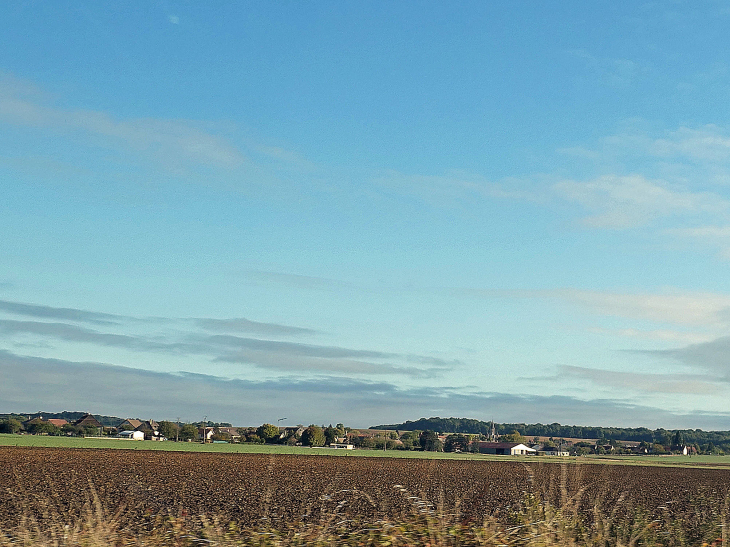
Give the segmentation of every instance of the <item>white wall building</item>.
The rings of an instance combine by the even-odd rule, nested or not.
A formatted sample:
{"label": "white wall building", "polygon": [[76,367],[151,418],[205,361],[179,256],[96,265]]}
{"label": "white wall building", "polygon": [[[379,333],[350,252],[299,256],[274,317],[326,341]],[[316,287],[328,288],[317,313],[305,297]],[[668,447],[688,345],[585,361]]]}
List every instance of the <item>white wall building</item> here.
{"label": "white wall building", "polygon": [[130,431],[123,431],[118,434],[118,438],[132,440],[144,440],[144,433],[141,431],[132,430]]}

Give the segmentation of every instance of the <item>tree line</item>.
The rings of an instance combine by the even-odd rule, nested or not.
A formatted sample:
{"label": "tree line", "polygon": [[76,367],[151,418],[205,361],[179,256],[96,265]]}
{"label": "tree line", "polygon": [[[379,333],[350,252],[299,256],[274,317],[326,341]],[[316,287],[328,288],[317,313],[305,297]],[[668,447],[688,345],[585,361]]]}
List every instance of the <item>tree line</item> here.
{"label": "tree line", "polygon": [[[730,431],[705,431],[698,429],[667,430],[662,428],[650,429],[644,427],[634,428],[580,426],[555,424],[501,423],[494,423],[496,433],[500,436],[516,432],[525,437],[541,437],[620,440],[670,445],[673,437],[677,432],[681,433],[684,443],[689,444],[704,444],[725,445],[730,447]],[[443,433],[453,433],[487,435],[491,433],[492,423],[473,419],[432,417],[396,424],[372,426],[371,429],[416,430],[431,430]]]}

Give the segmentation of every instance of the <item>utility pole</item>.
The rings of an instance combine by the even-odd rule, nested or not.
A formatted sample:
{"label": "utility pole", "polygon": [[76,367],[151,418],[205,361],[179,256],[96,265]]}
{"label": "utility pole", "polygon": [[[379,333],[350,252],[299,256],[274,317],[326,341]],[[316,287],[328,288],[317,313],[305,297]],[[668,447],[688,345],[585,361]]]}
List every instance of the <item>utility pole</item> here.
{"label": "utility pole", "polygon": [[179,440],[180,421],[180,417],[178,416],[176,419],[177,424],[176,437],[176,442],[180,441]]}

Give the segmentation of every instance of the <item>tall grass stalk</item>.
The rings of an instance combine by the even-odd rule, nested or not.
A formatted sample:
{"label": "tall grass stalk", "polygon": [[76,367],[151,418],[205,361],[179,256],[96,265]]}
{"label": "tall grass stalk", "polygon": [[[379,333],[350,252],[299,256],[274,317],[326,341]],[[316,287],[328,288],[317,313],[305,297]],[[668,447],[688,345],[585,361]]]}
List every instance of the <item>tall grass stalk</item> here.
{"label": "tall grass stalk", "polygon": [[[146,515],[135,523],[134,531],[123,524],[122,511],[111,513],[105,509],[92,487],[79,519],[69,522],[49,504],[49,509],[40,520],[25,514],[16,528],[0,532],[0,547],[116,547],[129,546],[162,547],[302,547],[306,546],[391,547],[509,547],[513,546],[536,547],[605,547],[674,546],[727,547],[727,515],[730,499],[715,509],[712,517],[690,533],[682,521],[664,514],[658,518],[641,509],[628,506],[622,498],[609,509],[595,501],[588,516],[579,510],[583,492],[568,497],[563,485],[561,506],[554,506],[533,494],[527,494],[519,507],[513,508],[506,518],[489,517],[478,523],[463,521],[458,502],[451,511],[446,511],[442,501],[435,506],[419,496],[413,495],[400,485],[394,485],[411,504],[411,514],[398,520],[359,521],[339,513],[345,504],[341,501],[314,523],[305,518],[297,522],[275,525],[268,519],[262,519],[259,526],[244,527],[220,517],[177,515]],[[347,491],[353,495],[362,497],[364,493]]]}

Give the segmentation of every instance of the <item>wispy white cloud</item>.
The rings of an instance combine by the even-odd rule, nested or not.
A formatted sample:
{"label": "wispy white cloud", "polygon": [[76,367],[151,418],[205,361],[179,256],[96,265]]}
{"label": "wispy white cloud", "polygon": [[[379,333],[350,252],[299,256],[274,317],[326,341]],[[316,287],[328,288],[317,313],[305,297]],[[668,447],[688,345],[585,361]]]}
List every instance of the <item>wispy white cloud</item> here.
{"label": "wispy white cloud", "polygon": [[[587,290],[574,288],[506,290],[492,289],[447,289],[447,293],[457,296],[492,298],[543,299],[554,299],[585,308],[599,316],[608,316],[640,321],[650,321],[660,324],[671,324],[689,327],[706,328],[707,332],[689,332],[685,335],[711,336],[718,331],[730,328],[730,295],[721,293],[684,291],[676,289],[667,289],[662,292],[630,292]],[[659,333],[664,332],[669,340],[673,331],[657,329],[653,331],[656,339],[660,338]]]}
{"label": "wispy white cloud", "polygon": [[631,319],[649,320],[659,323],[665,323],[723,328],[730,325],[730,294],[673,291],[664,293],[629,293],[594,291],[575,289],[559,289],[533,292],[533,296],[555,297],[590,308],[594,313]]}
{"label": "wispy white cloud", "polygon": [[586,209],[590,214],[582,219],[583,223],[589,227],[623,229],[645,225],[658,218],[682,215],[725,214],[730,210],[730,201],[708,192],[696,192],[672,188],[667,182],[650,180],[641,175],[635,174],[626,176],[605,175],[585,182],[567,180],[555,184],[553,188],[557,194],[568,200],[576,202]]}
{"label": "wispy white cloud", "polygon": [[710,248],[718,251],[719,256],[725,259],[730,259],[730,226],[700,226],[696,227],[667,229],[666,233],[674,238],[684,239],[692,241],[695,246]]}
{"label": "wispy white cloud", "polygon": [[120,119],[100,111],[77,109],[65,109],[54,106],[47,98],[32,85],[4,75],[0,82],[0,121],[17,126],[46,129],[90,139],[97,145],[99,136],[172,167],[193,162],[212,167],[230,169],[239,166],[247,160],[242,152],[227,139],[204,129],[197,123],[186,120],[144,118]]}
{"label": "wispy white cloud", "polygon": [[650,142],[647,151],[657,156],[674,158],[682,157],[694,160],[714,162],[730,162],[730,134],[715,124],[709,124],[698,128],[682,127]]}
{"label": "wispy white cloud", "polygon": [[625,174],[629,172],[638,172],[649,178],[670,181],[680,187],[699,189],[714,185],[725,185],[730,183],[730,129],[713,124],[692,127],[684,126],[658,133],[644,127],[640,121],[635,121],[618,133],[604,137],[592,146],[578,145],[560,148],[558,152],[582,159],[585,167],[592,167],[598,171]]}

